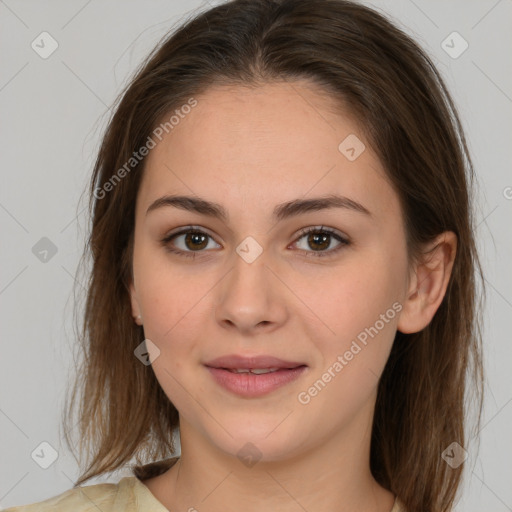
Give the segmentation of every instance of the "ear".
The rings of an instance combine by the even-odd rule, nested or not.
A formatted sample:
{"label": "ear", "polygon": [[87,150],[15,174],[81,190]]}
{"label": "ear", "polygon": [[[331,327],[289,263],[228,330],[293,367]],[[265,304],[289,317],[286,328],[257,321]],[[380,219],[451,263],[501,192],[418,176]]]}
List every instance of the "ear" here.
{"label": "ear", "polygon": [[138,325],[142,325],[142,318],[140,308],[137,297],[137,294],[134,286],[133,279],[129,286],[130,297],[131,303],[132,315],[136,324]]}
{"label": "ear", "polygon": [[444,297],[450,279],[457,248],[457,238],[454,232],[448,231],[436,237],[433,241],[426,245],[423,253],[411,272],[410,284],[400,317],[396,329],[405,334],[419,332],[431,322]]}

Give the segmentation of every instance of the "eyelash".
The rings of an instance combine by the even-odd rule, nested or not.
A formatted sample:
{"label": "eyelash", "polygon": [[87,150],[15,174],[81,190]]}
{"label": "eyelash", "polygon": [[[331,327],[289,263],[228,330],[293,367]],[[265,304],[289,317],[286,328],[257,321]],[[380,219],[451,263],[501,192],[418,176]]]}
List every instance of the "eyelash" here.
{"label": "eyelash", "polygon": [[[311,227],[302,229],[294,243],[297,242],[305,236],[311,233],[322,233],[327,234],[339,241],[340,245],[334,249],[325,251],[309,251],[301,250],[305,253],[305,257],[329,257],[338,252],[342,249],[350,244],[349,240],[345,238],[332,229],[321,226],[320,228],[316,227]],[[205,251],[184,251],[172,248],[169,243],[175,238],[184,234],[202,234],[212,239],[214,239],[209,234],[204,232],[199,229],[192,227],[188,227],[176,233],[169,234],[161,240],[161,242],[169,252],[177,254],[180,256],[195,258],[197,254]]]}

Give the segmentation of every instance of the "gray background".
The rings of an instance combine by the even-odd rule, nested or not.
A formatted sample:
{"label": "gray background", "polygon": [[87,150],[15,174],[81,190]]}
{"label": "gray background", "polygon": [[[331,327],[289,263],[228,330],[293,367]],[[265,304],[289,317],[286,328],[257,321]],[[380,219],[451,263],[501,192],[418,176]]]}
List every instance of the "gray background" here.
{"label": "gray background", "polygon": [[[0,504],[4,507],[42,500],[71,488],[78,469],[74,459],[66,449],[59,432],[64,393],[73,370],[72,285],[87,226],[83,201],[79,201],[88,179],[108,113],[108,108],[141,60],[169,29],[183,21],[191,12],[209,5],[204,1],[47,1],[0,0],[0,43],[2,64],[0,73],[1,157],[0,222],[2,233],[0,288],[2,338],[0,417],[2,452],[0,466]],[[511,134],[512,90],[511,56],[512,2],[508,0],[471,1],[377,0],[366,3],[389,15],[430,53],[452,92],[465,127],[480,184],[479,198],[475,206],[479,241],[489,292],[485,315],[485,351],[488,388],[479,454],[476,445],[469,444],[464,486],[456,511],[512,511],[511,429],[512,409],[510,318],[512,314],[511,273],[512,247],[509,227],[512,216]],[[44,60],[30,45],[45,30],[59,43],[56,51]],[[469,43],[467,50],[455,59],[446,52],[441,43],[455,30]],[[56,461],[44,470],[30,456],[45,441],[59,453]],[[92,480],[87,485],[107,480],[115,482],[128,472],[122,471],[108,478]],[[447,39],[453,52],[461,50],[460,41]],[[46,236],[58,251],[54,255],[47,241],[39,241]]]}

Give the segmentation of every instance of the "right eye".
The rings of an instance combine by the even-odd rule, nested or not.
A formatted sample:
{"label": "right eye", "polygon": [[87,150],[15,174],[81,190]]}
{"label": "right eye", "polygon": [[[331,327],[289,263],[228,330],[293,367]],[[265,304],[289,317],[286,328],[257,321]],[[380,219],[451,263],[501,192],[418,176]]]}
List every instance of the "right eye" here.
{"label": "right eye", "polygon": [[[202,250],[208,247],[208,239],[213,240],[211,236],[200,230],[189,227],[178,232],[166,236],[162,241],[167,250],[180,256],[195,258],[197,252],[205,252]],[[180,240],[177,242],[174,240]]]}

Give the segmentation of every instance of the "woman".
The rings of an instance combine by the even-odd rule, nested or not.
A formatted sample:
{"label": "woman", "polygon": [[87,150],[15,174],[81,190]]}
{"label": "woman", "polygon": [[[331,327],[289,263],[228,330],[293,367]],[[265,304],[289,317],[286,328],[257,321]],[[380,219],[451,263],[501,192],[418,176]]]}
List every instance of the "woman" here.
{"label": "woman", "polygon": [[[363,5],[343,0],[232,0],[200,14],[167,38],[150,56],[123,94],[105,134],[91,181],[92,228],[89,246],[93,263],[84,324],[84,359],[71,399],[79,408],[79,450],[90,458],[74,488],[45,502],[9,510],[90,510],[92,503],[103,511],[128,510],[298,510],[390,512],[452,510],[465,459],[464,404],[468,367],[481,398],[482,372],[475,278],[482,277],[474,240],[471,200],[473,169],[454,104],[432,62],[412,40],[381,15]],[[134,475],[115,483],[80,487],[87,480],[122,467],[135,456]],[[181,454],[177,454],[173,434],[179,435]]]}

